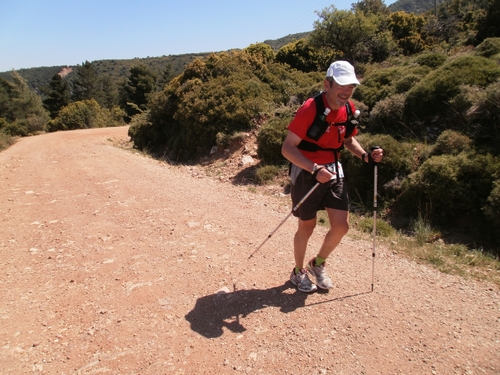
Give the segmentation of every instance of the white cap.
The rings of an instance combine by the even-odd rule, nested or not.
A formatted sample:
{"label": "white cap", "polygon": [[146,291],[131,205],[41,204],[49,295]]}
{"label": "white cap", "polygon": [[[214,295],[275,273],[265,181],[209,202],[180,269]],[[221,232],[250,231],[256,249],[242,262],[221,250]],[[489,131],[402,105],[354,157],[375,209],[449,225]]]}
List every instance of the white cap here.
{"label": "white cap", "polygon": [[345,61],[336,61],[331,64],[326,74],[326,77],[331,77],[340,85],[347,85],[354,84],[359,85],[360,83],[356,77],[355,71],[353,66],[349,62]]}

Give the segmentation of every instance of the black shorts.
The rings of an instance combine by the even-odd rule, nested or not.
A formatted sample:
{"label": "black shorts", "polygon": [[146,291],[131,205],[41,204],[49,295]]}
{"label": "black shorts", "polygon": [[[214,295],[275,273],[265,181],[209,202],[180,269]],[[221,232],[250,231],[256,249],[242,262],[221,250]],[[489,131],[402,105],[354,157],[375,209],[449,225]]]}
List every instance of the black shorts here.
{"label": "black shorts", "polygon": [[[345,211],[349,210],[349,201],[346,184],[344,178],[337,179],[319,185],[309,197],[299,206],[297,210],[292,214],[302,220],[310,220],[316,218],[317,211],[329,208]],[[302,199],[314,186],[317,182],[314,176],[306,171],[302,170],[298,175],[294,183],[291,188],[292,207],[295,207]]]}

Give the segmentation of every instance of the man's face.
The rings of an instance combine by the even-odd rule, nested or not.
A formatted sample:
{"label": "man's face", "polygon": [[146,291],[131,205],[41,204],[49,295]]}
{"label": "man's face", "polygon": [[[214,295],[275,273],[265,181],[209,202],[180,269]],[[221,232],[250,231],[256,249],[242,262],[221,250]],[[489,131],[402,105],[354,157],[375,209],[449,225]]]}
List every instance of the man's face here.
{"label": "man's face", "polygon": [[339,109],[345,105],[350,97],[351,97],[356,86],[355,84],[345,85],[340,85],[334,81],[331,82],[325,79],[324,85],[326,92],[326,96],[329,106],[333,109]]}

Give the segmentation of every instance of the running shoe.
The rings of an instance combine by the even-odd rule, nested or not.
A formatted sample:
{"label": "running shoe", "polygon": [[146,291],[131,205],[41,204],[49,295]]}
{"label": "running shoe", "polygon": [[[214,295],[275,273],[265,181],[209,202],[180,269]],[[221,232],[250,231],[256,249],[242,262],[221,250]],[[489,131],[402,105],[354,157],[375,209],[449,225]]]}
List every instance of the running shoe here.
{"label": "running shoe", "polygon": [[315,266],[315,257],[308,263],[308,271],[315,279],[317,287],[324,289],[329,289],[333,287],[333,284],[331,279],[327,274],[325,270],[325,263],[319,266]]}
{"label": "running shoe", "polygon": [[307,269],[303,268],[305,269],[301,269],[299,273],[295,275],[295,269],[293,269],[290,277],[290,281],[296,286],[298,290],[302,292],[309,293],[316,291],[317,289],[316,285],[311,282],[307,274]]}

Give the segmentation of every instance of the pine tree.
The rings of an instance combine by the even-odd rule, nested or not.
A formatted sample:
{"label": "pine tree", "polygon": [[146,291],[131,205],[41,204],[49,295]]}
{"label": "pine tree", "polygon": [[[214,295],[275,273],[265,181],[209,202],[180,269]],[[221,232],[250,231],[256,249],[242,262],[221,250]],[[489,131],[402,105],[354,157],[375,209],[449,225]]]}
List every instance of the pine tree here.
{"label": "pine tree", "polygon": [[43,101],[44,106],[49,112],[52,119],[56,118],[59,112],[63,107],[67,106],[70,102],[70,96],[68,84],[57,72],[52,78],[49,89],[44,90],[44,92],[47,97]]}
{"label": "pine tree", "polygon": [[99,78],[97,70],[93,64],[87,61],[77,68],[76,75],[77,75],[74,84],[74,90],[73,97],[74,101],[97,99],[99,95],[98,92],[98,80]]}
{"label": "pine tree", "polygon": [[126,104],[123,102],[126,113],[130,117],[147,109],[147,104],[149,100],[149,94],[155,91],[157,78],[156,74],[143,64],[134,65],[130,70],[130,76],[124,86]]}

